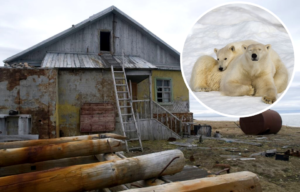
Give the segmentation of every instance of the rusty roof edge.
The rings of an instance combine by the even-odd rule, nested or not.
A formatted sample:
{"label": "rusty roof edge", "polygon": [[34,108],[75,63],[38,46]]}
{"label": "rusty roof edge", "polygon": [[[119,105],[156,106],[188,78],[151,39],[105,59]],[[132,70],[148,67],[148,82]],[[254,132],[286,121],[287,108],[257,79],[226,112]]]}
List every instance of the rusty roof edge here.
{"label": "rusty roof edge", "polygon": [[3,60],[4,63],[9,62],[29,52],[55,40],[74,31],[79,29],[89,23],[101,18],[102,17],[111,12],[115,11],[120,15],[126,18],[137,26],[142,30],[144,31],[171,50],[172,51],[177,55],[180,56],[180,53],[165,42],[150,31],[126,14],[116,7],[114,6],[110,6],[102,11],[89,17],[89,18],[71,27],[39,43],[12,56],[7,58],[8,59]]}

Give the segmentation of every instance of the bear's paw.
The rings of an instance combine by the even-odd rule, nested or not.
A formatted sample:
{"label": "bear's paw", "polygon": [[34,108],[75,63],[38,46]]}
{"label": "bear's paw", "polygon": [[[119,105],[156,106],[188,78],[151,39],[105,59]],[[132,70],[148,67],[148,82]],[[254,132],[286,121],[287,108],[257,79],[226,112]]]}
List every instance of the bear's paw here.
{"label": "bear's paw", "polygon": [[271,104],[275,102],[276,100],[276,98],[272,97],[264,96],[262,99],[263,102],[267,104]]}
{"label": "bear's paw", "polygon": [[251,85],[249,85],[249,91],[248,95],[251,96],[255,95],[255,90],[253,86]]}

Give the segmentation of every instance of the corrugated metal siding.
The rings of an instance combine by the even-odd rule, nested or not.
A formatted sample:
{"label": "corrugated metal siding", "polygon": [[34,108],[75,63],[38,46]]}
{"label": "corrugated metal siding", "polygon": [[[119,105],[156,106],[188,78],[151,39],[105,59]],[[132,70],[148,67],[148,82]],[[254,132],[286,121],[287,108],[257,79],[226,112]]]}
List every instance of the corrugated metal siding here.
{"label": "corrugated metal siding", "polygon": [[[121,66],[121,65],[123,61],[122,56],[100,55],[102,56],[88,54],[84,54],[58,53],[47,53],[42,63],[42,68],[110,68],[111,65],[116,66]],[[150,63],[139,57],[125,56],[124,59],[125,64],[125,68],[156,68],[155,66]]]}

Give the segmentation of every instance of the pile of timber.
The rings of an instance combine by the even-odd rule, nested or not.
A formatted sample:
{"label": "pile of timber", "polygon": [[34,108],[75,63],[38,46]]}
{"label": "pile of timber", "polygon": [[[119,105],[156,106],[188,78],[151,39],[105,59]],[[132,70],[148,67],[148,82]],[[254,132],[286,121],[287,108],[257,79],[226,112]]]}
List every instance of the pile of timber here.
{"label": "pile of timber", "polygon": [[41,140],[22,141],[5,143],[0,143],[0,192],[9,192],[20,191],[24,192],[41,191],[92,191],[92,190],[109,192],[110,191],[206,191],[241,191],[246,192],[251,191],[260,192],[261,188],[256,175],[250,172],[242,172],[201,179],[191,180],[173,183],[164,179],[163,176],[175,174],[181,171],[185,164],[185,159],[183,153],[179,150],[171,150],[128,158],[118,152],[126,149],[124,140],[126,137],[114,134],[98,134],[94,135]]}

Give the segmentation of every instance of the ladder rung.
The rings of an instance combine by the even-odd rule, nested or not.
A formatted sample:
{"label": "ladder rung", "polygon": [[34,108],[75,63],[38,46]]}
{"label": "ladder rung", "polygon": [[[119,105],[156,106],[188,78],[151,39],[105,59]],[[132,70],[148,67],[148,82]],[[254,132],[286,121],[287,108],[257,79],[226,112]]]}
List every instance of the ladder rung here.
{"label": "ladder rung", "polygon": [[116,86],[126,86],[126,84],[116,84]]}
{"label": "ladder rung", "polygon": [[114,71],[114,73],[125,73],[122,71]]}
{"label": "ladder rung", "polygon": [[132,115],[132,113],[131,113],[129,114],[123,114],[121,115],[128,116]]}
{"label": "ladder rung", "polygon": [[119,93],[128,93],[128,91],[116,91]]}
{"label": "ladder rung", "polygon": [[131,106],[122,106],[119,108],[131,108]]}

